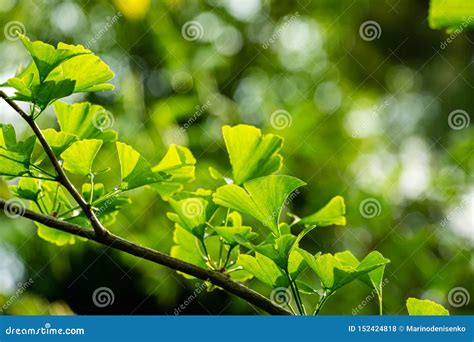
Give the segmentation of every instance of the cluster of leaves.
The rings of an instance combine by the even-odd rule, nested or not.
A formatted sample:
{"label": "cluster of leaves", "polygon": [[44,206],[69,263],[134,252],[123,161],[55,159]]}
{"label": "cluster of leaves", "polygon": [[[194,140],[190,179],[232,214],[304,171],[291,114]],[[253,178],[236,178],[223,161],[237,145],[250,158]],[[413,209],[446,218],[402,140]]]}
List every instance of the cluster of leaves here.
{"label": "cluster of leaves", "polygon": [[[186,147],[171,145],[162,160],[154,167],[129,145],[119,141],[117,132],[109,129],[104,130],[94,124],[96,116],[106,109],[89,103],[68,104],[57,100],[73,93],[112,89],[112,85],[105,83],[114,76],[108,66],[86,48],[59,43],[57,48],[42,42],[32,42],[24,36],[22,41],[32,57],[32,63],[4,85],[17,89],[12,99],[30,102],[31,109],[30,117],[34,120],[52,104],[57,118],[59,130],[50,128],[42,131],[43,136],[64,170],[80,184],[80,193],[104,225],[109,226],[113,223],[120,208],[129,203],[128,191],[143,187],[156,191],[170,206],[168,217],[175,225],[172,256],[203,268],[223,273],[236,281],[243,282],[255,278],[277,291],[288,291],[292,299],[282,303],[295,313],[308,314],[302,299],[303,295],[316,296],[314,313],[318,313],[328,298],[351,282],[360,280],[376,292],[382,308],[382,283],[385,267],[390,261],[374,250],[360,260],[348,251],[333,254],[311,253],[300,246],[301,240],[313,229],[346,224],[344,199],[336,195],[322,208],[303,218],[287,213],[292,222],[281,221],[283,209],[298,195],[298,189],[306,184],[296,177],[278,174],[284,164],[280,152],[284,141],[278,135],[264,134],[254,126],[242,125],[223,127],[223,135],[233,174],[230,179],[212,168],[208,171],[217,184],[211,189],[185,190],[185,184],[194,180],[196,159]],[[18,182],[10,187],[16,196],[29,202],[31,209],[70,222],[91,228],[91,224],[82,210],[72,200],[71,195],[58,180],[55,170],[37,142],[37,134],[18,142],[13,126],[1,124],[0,129],[0,175],[10,179],[19,178]],[[112,172],[110,168],[97,171],[94,161],[104,144],[114,144],[120,165],[120,182],[111,188],[95,181],[97,175]],[[76,241],[73,236],[37,223],[39,237],[58,245],[72,244]],[[437,304],[411,299],[408,308],[414,314],[437,313]],[[320,281],[320,287],[305,283],[299,278],[306,269],[314,273]],[[252,227],[244,224],[244,219],[254,218]]]}

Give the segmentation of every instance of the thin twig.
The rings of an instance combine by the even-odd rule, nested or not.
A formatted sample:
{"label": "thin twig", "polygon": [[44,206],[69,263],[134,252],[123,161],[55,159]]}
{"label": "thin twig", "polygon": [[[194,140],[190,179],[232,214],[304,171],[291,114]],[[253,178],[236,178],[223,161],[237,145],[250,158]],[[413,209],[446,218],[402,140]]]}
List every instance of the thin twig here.
{"label": "thin twig", "polygon": [[94,212],[69,179],[62,168],[52,149],[49,145],[43,133],[32,117],[26,113],[12,100],[2,91],[0,91],[0,97],[4,99],[28,124],[32,129],[52,164],[57,174],[56,180],[65,187],[65,188],[72,196],[79,205],[91,223],[98,238],[103,238],[110,234],[106,228],[101,223]]}
{"label": "thin twig", "polygon": [[[74,224],[59,220],[52,216],[42,214],[26,209],[21,209],[18,214],[24,217],[55,229],[92,240],[115,249],[138,257],[173,269],[190,275],[213,284],[243,299],[270,314],[277,315],[288,315],[292,314],[285,309],[275,304],[265,297],[243,285],[235,282],[225,275],[217,271],[207,270],[167,255],[155,250],[141,246],[110,233],[100,239],[93,230]],[[0,209],[9,210],[7,201],[0,199]]]}

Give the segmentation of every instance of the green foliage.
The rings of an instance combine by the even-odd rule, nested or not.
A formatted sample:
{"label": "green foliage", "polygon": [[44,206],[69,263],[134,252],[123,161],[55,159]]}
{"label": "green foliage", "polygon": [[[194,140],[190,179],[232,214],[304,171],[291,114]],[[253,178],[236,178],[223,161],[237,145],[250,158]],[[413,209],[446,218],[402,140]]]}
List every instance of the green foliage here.
{"label": "green foliage", "polygon": [[71,45],[59,43],[57,48],[45,43],[38,41],[32,43],[27,37],[21,36],[21,40],[32,57],[33,62],[15,77],[8,80],[7,85],[16,89],[16,93],[13,99],[30,102],[39,107],[41,112],[52,103],[57,100],[73,93],[112,90],[113,86],[105,83],[114,76],[109,67],[89,50],[80,45]]}
{"label": "green foliage", "polygon": [[454,31],[458,29],[462,30],[468,28],[474,28],[474,2],[463,0],[431,0],[430,4],[429,21],[430,27],[434,29],[446,29],[449,31]]}
{"label": "green foliage", "polygon": [[408,298],[406,304],[409,315],[418,316],[424,316],[445,315],[449,315],[449,311],[447,310],[441,305],[429,300],[421,300],[414,298]]}
{"label": "green foliage", "polygon": [[[297,189],[307,184],[296,177],[278,174],[283,164],[283,157],[279,154],[283,144],[283,138],[272,134],[262,134],[260,129],[248,125],[224,126],[222,132],[232,170],[232,180],[227,179],[211,168],[211,177],[220,181],[212,189],[186,189],[195,177],[196,160],[190,150],[184,146],[171,145],[159,163],[153,166],[134,148],[118,140],[117,132],[98,128],[94,119],[106,109],[89,103],[67,104],[56,100],[76,92],[108,90],[113,86],[104,83],[113,76],[108,66],[84,47],[60,43],[56,47],[21,37],[34,62],[14,78],[7,83],[17,90],[14,99],[30,102],[33,106],[30,115],[34,119],[53,102],[59,130],[51,128],[43,130],[43,135],[64,170],[74,175],[81,195],[103,224],[109,226],[113,224],[121,208],[131,201],[123,192],[141,188],[156,192],[166,203],[169,209],[167,216],[174,225],[172,256],[206,269],[224,273],[234,280],[243,282],[255,278],[273,289],[287,288],[291,291],[294,305],[287,303],[288,308],[300,314],[307,314],[301,295],[319,295],[319,301],[314,305],[317,314],[328,298],[348,284],[356,280],[364,282],[375,290],[382,304],[383,271],[390,261],[374,250],[360,261],[348,250],[333,254],[311,253],[300,246],[301,240],[314,228],[346,224],[344,199],[340,196],[333,197],[324,207],[301,219],[292,214],[295,219],[292,223],[282,222],[281,213],[299,194]],[[18,185],[10,187],[16,196],[27,201],[32,210],[87,227],[92,228],[87,216],[78,205],[72,203],[71,195],[54,175],[44,152],[31,162],[36,136],[18,143],[13,126],[2,124],[0,132],[0,176],[19,177]],[[93,163],[103,145],[111,143],[115,145],[118,154],[120,182],[110,188],[95,182],[97,174],[105,174],[113,181],[112,169],[96,170]],[[75,243],[77,237],[37,224],[39,237],[60,246]],[[410,299],[407,304],[410,314],[436,313],[438,309],[435,304]],[[320,280],[320,290],[316,284],[308,284],[301,279],[305,271]],[[296,234],[292,231],[298,224],[300,233]]]}

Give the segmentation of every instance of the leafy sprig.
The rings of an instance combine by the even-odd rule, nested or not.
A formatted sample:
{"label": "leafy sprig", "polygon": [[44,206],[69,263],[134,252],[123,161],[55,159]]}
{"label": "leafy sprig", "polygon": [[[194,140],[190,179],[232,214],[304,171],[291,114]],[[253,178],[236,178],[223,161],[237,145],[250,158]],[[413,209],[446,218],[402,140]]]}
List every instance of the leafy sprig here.
{"label": "leafy sprig", "polygon": [[[208,282],[208,290],[222,288],[241,297],[271,313],[318,314],[331,296],[353,281],[362,281],[377,293],[381,315],[383,278],[385,268],[390,261],[374,250],[360,260],[348,251],[332,254],[325,251],[314,253],[303,249],[300,243],[311,230],[346,224],[344,199],[340,196],[332,197],[324,207],[305,217],[288,212],[291,222],[282,221],[282,213],[291,203],[306,183],[292,176],[279,174],[283,164],[281,152],[284,138],[271,134],[263,134],[258,128],[246,125],[224,126],[222,131],[233,175],[228,179],[211,168],[209,176],[218,181],[212,189],[189,189],[187,184],[194,180],[196,160],[189,149],[183,146],[171,145],[159,163],[153,166],[133,147],[121,141],[116,131],[95,126],[95,116],[105,111],[102,107],[88,103],[67,104],[58,100],[73,93],[112,90],[113,86],[107,83],[114,75],[102,60],[84,47],[59,43],[57,47],[41,42],[32,42],[22,35],[21,40],[32,57],[32,63],[3,86],[14,87],[17,92],[11,98],[0,90],[0,95],[27,123],[35,134],[19,142],[12,125],[0,124],[0,175],[10,179],[18,178],[17,184],[10,187],[14,195],[30,205],[19,214],[35,221],[40,237],[57,245],[74,244],[76,237],[93,240],[134,255],[175,269],[187,277],[197,277]],[[168,218],[175,226],[171,256],[143,247],[122,239],[109,231],[122,207],[130,203],[128,192],[140,188],[154,192],[169,204]],[[109,188],[95,180],[97,175],[112,172],[110,168],[99,170],[95,164],[105,144],[114,144],[119,165],[120,182]],[[284,290],[292,294],[284,303],[272,301],[240,284],[253,278],[269,286],[273,292]],[[58,121],[57,128],[40,129],[35,120],[52,105]],[[416,314],[441,312],[438,305],[409,299],[408,312]],[[306,271],[319,278],[319,284],[307,284],[302,278]],[[29,102],[31,110],[28,114],[16,104],[15,100]],[[8,211],[8,201],[0,200],[0,206]],[[74,176],[75,184],[69,179]]]}

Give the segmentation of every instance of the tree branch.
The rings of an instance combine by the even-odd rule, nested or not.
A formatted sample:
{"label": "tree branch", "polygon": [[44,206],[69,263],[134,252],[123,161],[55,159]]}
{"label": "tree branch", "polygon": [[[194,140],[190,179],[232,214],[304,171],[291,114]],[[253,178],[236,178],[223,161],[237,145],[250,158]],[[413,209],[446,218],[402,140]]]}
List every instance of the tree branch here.
{"label": "tree branch", "polygon": [[[138,257],[182,272],[211,283],[243,299],[270,314],[277,315],[290,315],[290,312],[275,304],[265,297],[241,284],[232,281],[229,277],[219,272],[204,269],[149,248],[141,246],[110,233],[102,237],[98,237],[94,231],[81,226],[64,221],[60,221],[52,216],[42,214],[26,209],[22,209],[18,214],[24,217],[55,229],[85,238]],[[0,208],[4,210],[9,210],[7,201],[0,199]]]}
{"label": "tree branch", "polygon": [[57,173],[57,181],[66,188],[66,189],[72,196],[79,205],[91,223],[98,238],[106,237],[109,233],[99,220],[92,209],[75,187],[66,175],[54,153],[45,138],[41,130],[32,117],[26,113],[12,100],[2,91],[0,91],[0,97],[4,99],[28,124],[32,129],[42,146]]}

